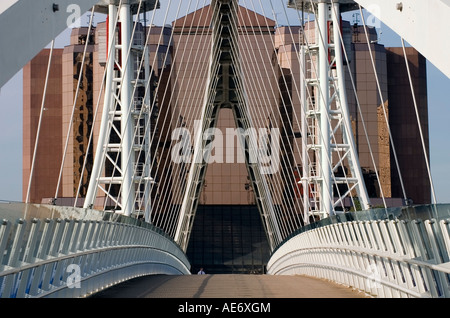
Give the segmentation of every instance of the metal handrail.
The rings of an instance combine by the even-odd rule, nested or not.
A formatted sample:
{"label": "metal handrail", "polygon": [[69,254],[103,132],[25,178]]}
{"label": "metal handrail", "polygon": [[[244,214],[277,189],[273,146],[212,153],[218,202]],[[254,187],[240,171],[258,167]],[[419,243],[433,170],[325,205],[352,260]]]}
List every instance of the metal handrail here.
{"label": "metal handrail", "polygon": [[348,221],[319,226],[313,229],[295,234],[277,248],[269,260],[268,273],[274,275],[286,275],[299,274],[323,278],[359,289],[377,297],[450,297],[450,220],[449,216],[450,206],[442,205],[438,213],[433,209],[434,218],[423,221],[419,219]]}
{"label": "metal handrail", "polygon": [[[36,218],[18,219],[13,223],[10,211],[2,211],[0,206],[0,215],[8,215],[9,219],[4,219],[0,224],[0,298],[58,297],[84,297],[121,282],[140,276],[156,274],[179,275],[190,275],[190,265],[186,255],[171,237],[152,225],[132,218],[95,211],[84,211],[74,208],[72,216],[68,207],[60,209],[67,218]],[[52,207],[45,206],[40,210],[55,212]],[[73,216],[87,217],[85,219],[77,219]],[[26,211],[31,210],[29,206],[24,206]],[[37,209],[41,206],[32,206]]]}

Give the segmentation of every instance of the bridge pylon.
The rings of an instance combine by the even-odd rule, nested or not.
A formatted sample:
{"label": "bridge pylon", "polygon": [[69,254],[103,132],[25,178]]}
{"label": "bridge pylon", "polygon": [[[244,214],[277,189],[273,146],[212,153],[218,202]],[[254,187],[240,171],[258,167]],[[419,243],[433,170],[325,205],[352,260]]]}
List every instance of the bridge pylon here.
{"label": "bridge pylon", "polygon": [[[147,91],[146,87],[150,77],[150,72],[148,47],[142,41],[138,41],[135,35],[139,30],[133,26],[133,15],[155,9],[158,4],[156,0],[139,1],[135,0],[124,0],[120,1],[110,0],[104,0],[97,5],[97,11],[108,13],[107,52],[106,73],[104,103],[100,129],[89,186],[84,204],[84,208],[93,207],[99,190],[106,200],[112,203],[110,209],[127,216],[144,216],[148,219],[150,212],[150,184],[152,180],[150,173],[149,161],[141,158],[148,158],[149,147],[150,95]],[[136,64],[132,61],[144,61]],[[146,26],[143,31],[146,35]]]}
{"label": "bridge pylon", "polygon": [[303,70],[301,74],[302,124],[302,178],[303,195],[305,219],[310,220],[320,219],[334,214],[343,204],[344,199],[348,197],[357,198],[362,209],[369,209],[370,203],[360,166],[354,139],[346,93],[344,62],[344,55],[342,47],[342,37],[339,31],[341,24],[341,11],[355,8],[355,1],[343,0],[316,0],[310,1],[290,0],[288,6],[304,12],[308,11],[315,14],[315,43],[308,43],[309,34],[304,34],[304,39],[300,51],[300,61]]}
{"label": "bridge pylon", "polygon": [[250,115],[248,98],[244,88],[243,73],[240,62],[238,35],[238,13],[239,7],[238,0],[211,0],[211,9],[213,13],[211,26],[212,30],[212,44],[209,65],[209,70],[200,123],[197,127],[193,158],[189,172],[186,188],[178,220],[175,241],[186,251],[205,177],[212,146],[213,138],[205,139],[205,133],[216,127],[220,109],[227,108],[232,110],[239,140],[243,150],[248,174],[255,197],[256,204],[261,215],[263,225],[267,234],[270,247],[273,249],[282,239],[275,213],[273,200],[267,181],[264,176],[265,172],[259,160],[254,160],[257,156],[258,148],[255,136],[245,134],[255,126]]}

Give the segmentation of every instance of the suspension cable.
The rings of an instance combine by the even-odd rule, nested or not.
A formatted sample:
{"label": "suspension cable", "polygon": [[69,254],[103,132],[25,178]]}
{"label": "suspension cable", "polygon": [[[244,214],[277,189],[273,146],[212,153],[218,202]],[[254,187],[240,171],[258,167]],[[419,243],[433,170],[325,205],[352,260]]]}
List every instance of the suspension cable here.
{"label": "suspension cable", "polygon": [[[283,195],[285,192],[282,188],[282,180],[287,181],[292,181],[296,184],[294,173],[290,175],[286,175],[287,172],[295,169],[295,164],[287,155],[287,160],[283,160],[279,163],[283,166],[280,172],[279,180],[272,180],[271,185],[275,184],[275,194],[283,203]],[[300,209],[300,203],[293,197],[287,202],[285,202],[288,207],[282,211],[283,215],[289,215],[289,207],[291,207],[291,218],[287,221],[290,221],[289,225],[291,226],[290,232],[300,227],[300,221],[296,212],[295,214],[295,202],[297,202],[297,208]],[[275,85],[279,94],[277,95],[273,86],[271,86],[271,94],[274,100],[278,101],[279,98],[287,115],[288,113],[287,106],[280,87],[276,74],[275,66],[271,62],[273,76],[277,81]],[[258,41],[257,37],[258,35],[256,31],[252,30],[257,47],[256,51],[259,51],[259,59],[264,60],[263,51],[267,53],[266,59],[271,60],[271,51],[267,48],[266,40]],[[257,81],[260,91],[265,93],[266,97],[259,95],[253,97],[254,101],[263,97],[269,102],[263,103],[269,116],[275,116],[274,111],[269,110],[270,104],[270,97],[266,89],[261,86],[261,82]],[[280,121],[282,127],[286,132],[295,130],[294,129],[290,118],[287,123],[283,120]],[[293,145],[281,142],[282,150],[286,153],[294,153]],[[250,61],[246,64],[252,64],[255,73],[258,72],[257,77],[264,78],[260,67],[256,68]],[[279,64],[279,60],[277,56],[277,64],[280,71],[280,77],[282,77],[287,89],[287,82]],[[248,47],[247,41],[243,42],[247,45],[247,50],[253,54],[254,60],[259,60],[255,53],[255,49]],[[283,118],[280,108],[278,105],[274,109],[280,119]],[[264,34],[261,26],[258,20],[258,30],[261,38],[264,38]],[[263,63],[265,75],[266,77],[270,78],[269,72],[267,69],[266,63]],[[266,25],[263,27],[270,29],[267,19],[265,16]],[[248,19],[251,22],[251,18],[249,14],[249,10],[246,10]],[[260,42],[264,43],[264,48],[261,50]],[[250,38],[248,31],[244,28],[246,35]],[[298,153],[300,153],[297,143],[294,143],[297,149]],[[253,1],[252,0],[253,11],[256,12]],[[303,215],[301,215],[302,221],[305,222]],[[292,105],[292,100],[289,95],[289,100]],[[257,106],[255,111],[261,111]],[[258,117],[262,119],[264,117],[260,115]],[[248,55],[246,59],[251,59]],[[290,149],[285,149],[287,145]],[[252,92],[251,87],[248,91]],[[251,106],[249,110],[253,110]],[[303,201],[302,197],[299,201]],[[272,38],[271,43],[273,44]]]}
{"label": "suspension cable", "polygon": [[63,169],[67,152],[69,140],[70,138],[74,117],[76,106],[82,78],[84,66],[86,58],[87,48],[89,44],[90,40],[90,36],[91,32],[95,6],[91,9],[91,14],[89,24],[88,31],[84,48],[82,62],[81,64],[79,77],[78,79],[76,92],[74,98],[71,116],[69,123],[69,127],[68,127],[66,140],[60,170],[58,181],[54,197],[55,201],[58,197],[58,193],[62,179]]}
{"label": "suspension cable", "polygon": [[[164,213],[157,213],[151,222],[165,229],[170,229],[171,225],[168,220],[173,216],[173,211],[170,200],[173,200],[173,195],[166,194],[157,199],[154,206],[152,207],[152,211],[164,211]],[[157,156],[150,158],[149,154],[147,154],[146,161],[151,161],[150,166],[156,166],[155,170],[159,177],[164,178],[158,181],[157,189],[158,193],[170,190],[169,187],[172,181],[167,179],[173,178],[173,174],[174,169],[170,169],[170,162],[167,158],[163,161],[161,160],[157,163]],[[162,144],[168,143],[169,134],[165,134],[163,142],[162,137],[165,131],[164,127],[170,127],[174,124],[175,116],[170,116],[169,122],[167,122],[169,111],[167,110],[161,125],[162,111],[159,112],[156,122],[160,124],[163,128],[163,131],[161,131],[157,141],[155,142],[157,130],[151,137],[151,143],[155,143],[157,148]],[[164,93],[158,99],[159,108],[162,110],[162,105],[165,104],[171,105],[174,92],[169,92],[170,85],[168,81],[163,89],[164,89]],[[177,49],[175,56],[171,58],[171,66],[170,71],[167,77],[169,82],[172,78],[172,74],[179,59],[183,59],[186,52],[186,47],[184,47],[180,58]],[[185,32],[186,22],[187,19],[185,18],[180,32],[181,34]],[[166,171],[168,168],[172,173],[160,175],[158,171]],[[172,29],[169,42],[172,43],[174,36],[174,29]],[[161,74],[158,85],[162,85],[163,76]],[[169,56],[170,50],[166,51],[165,61]],[[190,1],[186,10],[188,12],[191,6],[191,1]],[[191,21],[189,32],[192,30],[192,25],[193,21]],[[180,73],[176,73],[176,83]],[[176,17],[178,17],[179,13],[178,11]],[[158,87],[158,95],[160,90]],[[166,205],[164,207],[164,201]]]}
{"label": "suspension cable", "polygon": [[30,200],[30,195],[31,187],[33,176],[34,171],[37,152],[42,122],[44,109],[45,109],[45,104],[48,84],[51,66],[54,47],[55,40],[52,40],[49,55],[46,75],[41,106],[39,119],[35,142],[33,154],[32,163],[30,171],[29,180],[27,190],[27,194],[26,198],[25,203],[28,204]]}
{"label": "suspension cable", "polygon": [[389,122],[381,89],[375,64],[373,55],[370,41],[368,35],[365,19],[363,14],[361,5],[359,5],[359,8],[362,19],[366,40],[368,47],[371,60],[375,78],[376,79],[377,87],[381,103],[386,124],[388,130],[390,142],[391,142],[393,153],[397,169],[405,202],[407,202],[407,197],[400,168],[396,152],[395,146],[392,135]]}
{"label": "suspension cable", "polygon": [[404,39],[401,38],[402,47],[406,66],[408,75],[409,82],[411,90],[415,111],[416,116],[421,140],[423,151],[425,161],[427,170],[430,183],[432,196],[432,203],[435,204],[437,203],[435,191],[431,173],[430,168],[427,152],[425,146],[424,136],[423,133],[416,99],[414,87],[412,79],[410,70],[409,63],[405,47]]}

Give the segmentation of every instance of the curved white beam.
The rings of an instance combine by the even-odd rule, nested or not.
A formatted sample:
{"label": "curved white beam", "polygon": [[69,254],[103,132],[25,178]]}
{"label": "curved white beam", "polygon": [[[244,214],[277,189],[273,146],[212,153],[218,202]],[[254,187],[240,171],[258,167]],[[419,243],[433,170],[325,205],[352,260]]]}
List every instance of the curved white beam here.
{"label": "curved white beam", "polygon": [[98,0],[2,0],[0,6],[0,88],[22,68],[29,61],[56,37],[83,14],[100,1]]}
{"label": "curved white beam", "polygon": [[354,0],[359,4],[394,31],[402,37],[448,77],[450,78],[450,65],[449,61],[450,43],[450,0],[363,0]]}

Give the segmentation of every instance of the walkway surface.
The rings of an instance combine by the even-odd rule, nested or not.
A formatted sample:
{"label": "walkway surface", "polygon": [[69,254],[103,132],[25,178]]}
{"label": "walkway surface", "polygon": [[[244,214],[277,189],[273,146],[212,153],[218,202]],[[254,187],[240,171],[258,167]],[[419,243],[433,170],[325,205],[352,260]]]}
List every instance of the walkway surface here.
{"label": "walkway surface", "polygon": [[168,276],[160,275],[143,277],[128,281],[91,296],[91,298],[367,298],[365,293],[327,281],[303,276],[281,276],[259,275],[201,275],[179,276]]}

